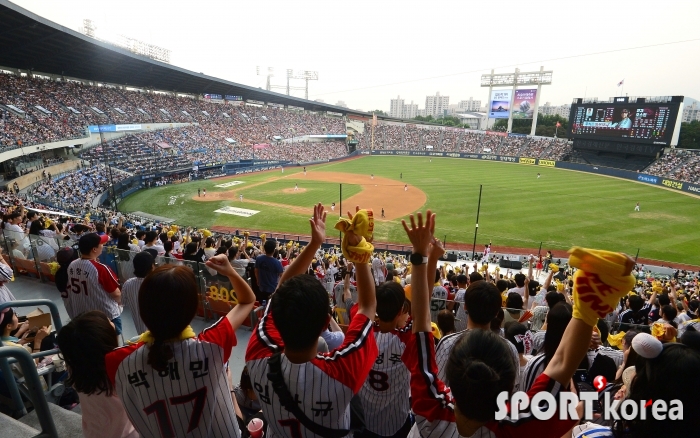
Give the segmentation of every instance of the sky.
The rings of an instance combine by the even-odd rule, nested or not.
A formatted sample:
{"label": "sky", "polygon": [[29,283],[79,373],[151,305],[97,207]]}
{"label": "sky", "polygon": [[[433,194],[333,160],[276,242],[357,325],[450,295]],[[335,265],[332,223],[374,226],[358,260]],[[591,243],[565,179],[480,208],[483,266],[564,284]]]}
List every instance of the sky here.
{"label": "sky", "polygon": [[[273,67],[279,76],[271,79],[272,85],[286,85],[286,69],[318,71],[319,80],[309,82],[309,98],[334,104],[343,100],[350,108],[368,111],[378,109],[389,111],[390,100],[400,95],[408,104],[412,101],[424,108],[426,95],[449,95],[451,105],[472,97],[486,104],[488,89],[480,87],[481,73],[510,73],[517,67],[522,71],[553,70],[553,85],[543,86],[540,103],[565,104],[577,97],[645,96],[682,95],[700,99],[700,0],[643,0],[631,1],[567,0],[426,1],[358,0],[347,2],[307,0],[199,0],[195,2],[175,0],[13,0],[18,5],[75,31],[87,17],[97,24],[97,36],[106,39],[121,34],[171,49],[171,64],[226,80],[265,88],[266,77],[256,75],[256,67]],[[303,98],[303,90],[291,93]],[[624,87],[616,86],[624,79]]]}

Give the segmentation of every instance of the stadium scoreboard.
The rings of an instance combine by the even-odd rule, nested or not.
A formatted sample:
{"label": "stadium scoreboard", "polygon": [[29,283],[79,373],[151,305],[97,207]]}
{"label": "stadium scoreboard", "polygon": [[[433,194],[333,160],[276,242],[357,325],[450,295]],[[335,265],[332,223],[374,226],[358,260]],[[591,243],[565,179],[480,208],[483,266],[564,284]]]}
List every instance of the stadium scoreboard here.
{"label": "stadium scoreboard", "polygon": [[644,98],[639,98],[634,102],[630,102],[627,97],[614,98],[612,102],[605,102],[583,103],[581,98],[572,105],[569,121],[569,135],[575,139],[604,140],[620,142],[632,142],[644,144],[665,145],[670,145],[674,133],[682,99],[674,97],[665,102],[646,102]]}

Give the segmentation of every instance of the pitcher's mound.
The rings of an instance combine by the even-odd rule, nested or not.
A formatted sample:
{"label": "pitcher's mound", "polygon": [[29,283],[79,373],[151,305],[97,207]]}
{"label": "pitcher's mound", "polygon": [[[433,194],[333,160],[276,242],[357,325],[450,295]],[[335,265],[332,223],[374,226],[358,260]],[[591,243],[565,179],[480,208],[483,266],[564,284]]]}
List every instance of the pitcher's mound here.
{"label": "pitcher's mound", "polygon": [[302,188],[298,188],[296,191],[294,188],[286,188],[288,189],[283,189],[283,193],[290,194],[298,194],[306,192],[306,189]]}

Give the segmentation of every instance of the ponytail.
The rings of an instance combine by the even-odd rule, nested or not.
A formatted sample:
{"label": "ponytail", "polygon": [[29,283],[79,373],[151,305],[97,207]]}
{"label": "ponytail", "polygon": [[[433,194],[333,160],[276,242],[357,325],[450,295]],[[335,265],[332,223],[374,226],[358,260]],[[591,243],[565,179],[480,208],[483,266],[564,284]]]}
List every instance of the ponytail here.
{"label": "ponytail", "polygon": [[147,360],[147,363],[157,371],[163,371],[167,370],[167,362],[174,357],[173,352],[171,347],[161,340],[156,340],[149,348]]}

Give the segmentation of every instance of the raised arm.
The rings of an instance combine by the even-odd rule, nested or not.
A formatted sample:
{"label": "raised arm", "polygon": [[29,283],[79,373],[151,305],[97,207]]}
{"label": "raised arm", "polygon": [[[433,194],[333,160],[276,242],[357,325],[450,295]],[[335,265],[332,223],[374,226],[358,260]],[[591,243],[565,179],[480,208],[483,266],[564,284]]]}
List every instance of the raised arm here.
{"label": "raised arm", "polygon": [[[634,285],[634,279],[629,275],[635,262],[626,255],[592,250],[575,249],[569,252],[580,260],[577,267],[581,268],[574,277],[574,304],[573,317],[567,326],[561,341],[552,359],[543,373],[567,387],[573,375],[590,346],[592,329],[596,324],[599,317],[603,317],[612,310],[621,297]],[[608,273],[614,269],[619,271],[618,277]],[[601,262],[605,257],[597,254],[611,255],[608,260]],[[606,277],[599,277],[595,272],[604,273]],[[611,284],[602,283],[604,278],[608,280]],[[612,263],[616,262],[617,266],[611,267]],[[584,272],[583,266],[590,272]]]}
{"label": "raised arm", "polygon": [[[413,329],[414,333],[432,331],[430,319],[430,311],[429,304],[430,300],[429,291],[429,284],[427,274],[429,267],[424,263],[412,265],[412,280],[411,284]],[[433,241],[433,235],[435,223],[435,216],[430,210],[426,212],[425,223],[422,213],[417,213],[417,223],[413,215],[410,215],[410,220],[411,226],[409,227],[404,219],[402,222],[407,235],[413,246],[413,253],[423,255],[430,254],[429,259],[434,256],[435,252],[431,251],[431,244]]]}
{"label": "raised arm", "polygon": [[366,316],[371,320],[374,320],[376,315],[376,296],[374,278],[371,271],[370,262],[362,263],[355,261],[354,264],[358,303],[358,314],[362,314]]}
{"label": "raised arm", "polygon": [[302,274],[306,273],[307,269],[311,264],[317,250],[321,247],[326,235],[326,213],[323,206],[320,203],[315,206],[312,218],[309,220],[311,229],[311,240],[306,247],[285,270],[280,279],[278,286],[288,279],[296,275]]}
{"label": "raised arm", "polygon": [[204,265],[215,270],[220,274],[225,275],[230,281],[237,298],[238,304],[232,308],[226,316],[235,331],[248,317],[253,309],[255,300],[255,296],[252,290],[246,281],[234,270],[225,254],[221,254],[208,259]]}

